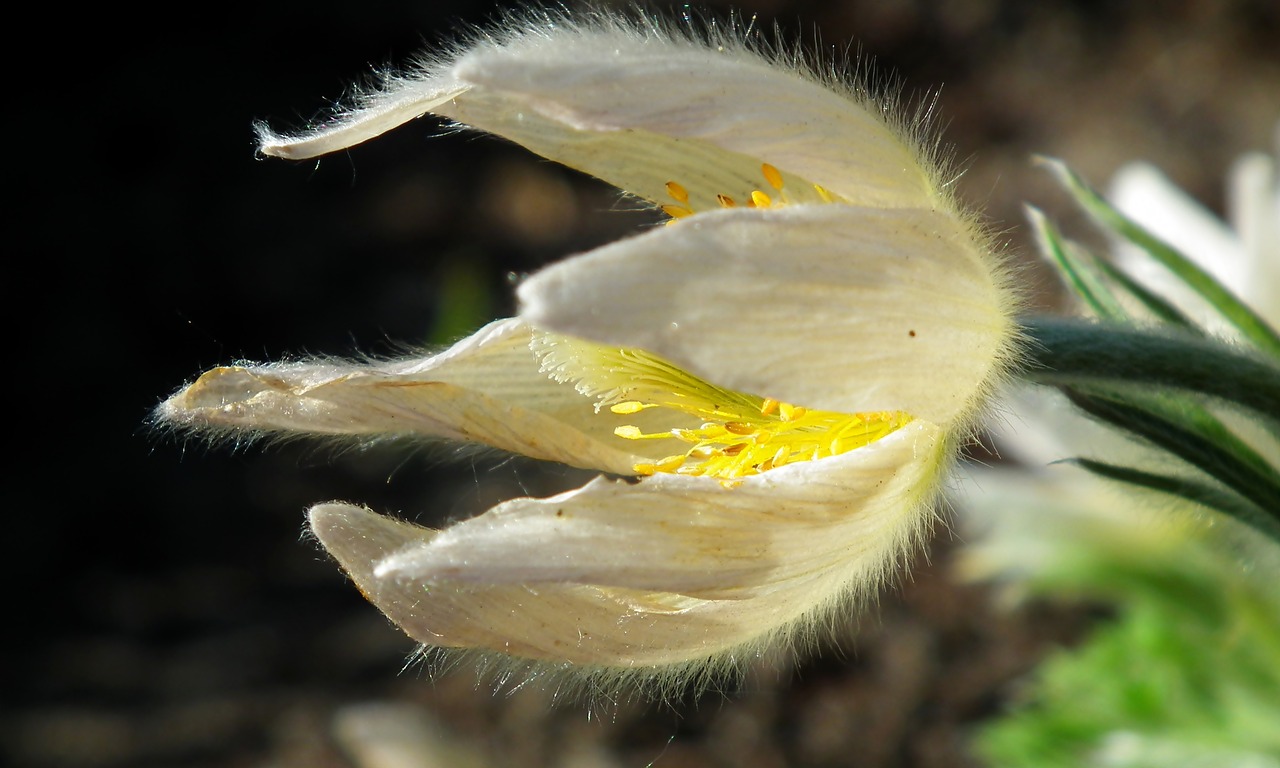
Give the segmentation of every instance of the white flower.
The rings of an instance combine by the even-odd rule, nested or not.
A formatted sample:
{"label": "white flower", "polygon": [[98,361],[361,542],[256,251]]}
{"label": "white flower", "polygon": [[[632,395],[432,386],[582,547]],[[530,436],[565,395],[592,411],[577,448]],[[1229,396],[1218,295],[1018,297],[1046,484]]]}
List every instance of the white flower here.
{"label": "white flower", "polygon": [[[1239,552],[1246,567],[1272,573],[1280,571],[1280,556],[1270,541],[1224,517],[1208,516],[1194,503],[1144,491],[1084,471],[1049,464],[1077,456],[1097,457],[1113,465],[1138,467],[1165,474],[1185,471],[1147,446],[1082,415],[1059,394],[1042,388],[1020,387],[1000,403],[1007,416],[993,432],[998,451],[1030,468],[1026,471],[969,469],[976,492],[961,502],[973,540],[962,558],[962,570],[972,577],[1023,576],[1048,567],[1060,553],[1081,542],[1118,536],[1169,546],[1170,537],[1179,543],[1190,537],[1212,539]],[[1126,164],[1112,177],[1109,198],[1120,211],[1184,254],[1274,326],[1280,324],[1280,124],[1274,154],[1250,152],[1239,157],[1227,173],[1228,220],[1222,221],[1146,161]],[[1114,259],[1149,290],[1172,302],[1203,327],[1230,337],[1236,330],[1191,289],[1141,249],[1117,238]],[[1225,408],[1214,413],[1272,465],[1280,464],[1280,440],[1269,425]]]}
{"label": "white flower", "polygon": [[838,608],[870,594],[927,530],[940,473],[1013,353],[1012,290],[985,237],[947,192],[930,150],[871,97],[723,36],[707,42],[684,32],[601,17],[580,24],[556,15],[397,75],[333,121],[294,138],[263,131],[262,152],[299,159],[352,146],[427,112],[507,138],[547,157],[593,174],[668,212],[671,223],[547,268],[520,286],[520,317],[497,321],[439,355],[375,364],[320,362],[240,366],[213,370],[160,406],[163,421],[205,432],[433,436],[466,441],[640,480],[596,479],[579,489],[548,499],[517,498],[439,532],[337,502],[311,509],[312,529],[369,599],[412,636],[428,646],[481,649],[609,677],[636,671],[680,676],[738,666],[770,645],[801,643]]}
{"label": "white flower", "polygon": [[[1250,152],[1239,157],[1228,172],[1226,192],[1228,221],[1224,222],[1172,183],[1161,171],[1146,162],[1134,162],[1121,167],[1112,180],[1110,196],[1117,208],[1168,243],[1174,244],[1202,269],[1214,276],[1220,283],[1254,309],[1270,326],[1280,328],[1280,172],[1280,123],[1276,127],[1274,153]],[[1179,305],[1201,324],[1221,334],[1232,335],[1234,329],[1178,279],[1131,243],[1120,243],[1115,251],[1118,262],[1151,288]]]}

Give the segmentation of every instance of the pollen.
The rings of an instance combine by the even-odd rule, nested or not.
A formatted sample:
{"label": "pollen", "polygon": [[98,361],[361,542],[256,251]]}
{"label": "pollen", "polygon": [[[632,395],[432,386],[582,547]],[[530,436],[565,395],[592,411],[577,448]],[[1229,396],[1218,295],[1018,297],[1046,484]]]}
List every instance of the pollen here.
{"label": "pollen", "polygon": [[552,334],[537,333],[530,346],[540,359],[541,370],[554,380],[573,384],[579,393],[596,400],[596,414],[628,417],[652,409],[656,415],[646,418],[646,429],[629,422],[613,427],[613,434],[619,439],[672,446],[639,453],[663,458],[636,463],[632,470],[641,477],[663,473],[713,477],[729,488],[747,477],[799,462],[819,460],[867,446],[911,422],[910,414],[894,411],[851,413],[818,410],[721,388],[640,349],[610,347]]}

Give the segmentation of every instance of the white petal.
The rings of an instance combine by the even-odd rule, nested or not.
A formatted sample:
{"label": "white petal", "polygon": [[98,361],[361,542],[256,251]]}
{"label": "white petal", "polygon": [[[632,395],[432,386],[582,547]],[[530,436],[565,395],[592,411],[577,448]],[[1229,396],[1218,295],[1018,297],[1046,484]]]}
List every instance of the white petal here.
{"label": "white petal", "polygon": [[[1237,232],[1174,184],[1160,170],[1147,163],[1135,162],[1122,167],[1112,178],[1110,196],[1117,208],[1161,239],[1175,247],[1274,325],[1280,322],[1280,202],[1280,190],[1273,159],[1261,153],[1250,153],[1238,159],[1229,177],[1228,193]],[[1229,337],[1238,332],[1181,280],[1130,242],[1121,241],[1116,244],[1116,257],[1122,265],[1153,290],[1171,300],[1206,328]]]}
{"label": "white petal", "polygon": [[535,458],[629,475],[640,457],[630,452],[635,446],[616,437],[611,430],[625,420],[610,413],[595,415],[591,402],[567,386],[552,381],[540,371],[529,345],[531,330],[522,322],[514,319],[495,322],[441,354],[425,358],[364,365],[327,361],[227,367],[212,370],[162,404],[156,413],[161,422],[205,432],[296,433],[357,436],[388,435],[443,438],[476,442]]}
{"label": "white petal", "polygon": [[[938,202],[929,176],[914,145],[886,123],[882,106],[816,82],[811,76],[778,65],[733,44],[714,46],[652,30],[565,29],[542,35],[527,35],[498,46],[481,46],[459,59],[452,74],[473,89],[439,110],[463,122],[510,138],[545,156],[583,170],[650,199],[664,199],[664,183],[674,178],[692,190],[704,189],[703,168],[708,175],[734,168],[760,188],[759,164],[764,161],[827,189],[854,204],[882,207],[932,207]],[[741,194],[738,186],[708,189],[711,203],[716,193]]]}
{"label": "white petal", "polygon": [[1228,204],[1232,222],[1247,254],[1246,275],[1238,294],[1274,328],[1280,328],[1280,125],[1276,127],[1277,147],[1273,156],[1258,152],[1244,154],[1233,164],[1228,177]]}
{"label": "white petal", "polygon": [[437,67],[429,67],[410,77],[392,78],[379,90],[365,94],[358,105],[335,116],[331,119],[296,136],[284,136],[271,131],[264,125],[257,126],[260,152],[266,155],[294,159],[311,158],[354,146],[374,138],[407,122],[428,113],[466,89],[446,73],[440,72]]}
{"label": "white petal", "polygon": [[784,195],[793,202],[817,201],[815,184],[853,204],[881,207],[950,207],[949,197],[937,193],[937,168],[908,128],[891,126],[885,105],[865,97],[865,87],[829,86],[793,64],[781,65],[728,39],[711,44],[677,33],[612,21],[582,25],[562,18],[557,24],[508,33],[500,42],[479,45],[452,62],[432,61],[403,76],[387,78],[376,91],[364,94],[353,108],[298,136],[284,137],[260,128],[260,151],[292,159],[311,157],[358,144],[426,113],[435,114],[510,139],[543,156],[584,171],[649,200],[668,204],[666,182],[677,181],[690,190],[689,204],[697,210],[718,208],[717,194],[745,202],[756,188],[777,196],[766,184],[760,168],[766,162],[781,170],[787,182]]}
{"label": "white petal", "polygon": [[645,349],[719,385],[812,408],[848,412],[901,410],[943,425],[966,413],[988,384],[1008,344],[1011,326],[1001,275],[977,247],[966,225],[940,213],[918,209],[885,211],[838,205],[817,205],[768,210],[719,211],[680,222],[548,267],[520,286],[521,315],[539,327],[598,342]]}
{"label": "white petal", "polygon": [[[1110,196],[1117,208],[1164,241],[1173,245],[1201,268],[1239,296],[1249,268],[1243,244],[1225,223],[1175,185],[1160,171],[1150,164],[1135,162],[1123,166],[1112,178]],[[1170,300],[1203,325],[1217,332],[1230,334],[1233,328],[1184,282],[1138,247],[1120,239],[1116,244],[1115,251],[1118,262],[1149,288]]]}
{"label": "white petal", "polygon": [[310,513],[314,531],[368,597],[410,635],[431,645],[483,647],[529,658],[608,666],[676,663],[769,638],[801,619],[816,620],[852,594],[865,597],[918,539],[930,519],[927,508],[942,454],[941,437],[934,427],[917,422],[868,447],[817,462],[790,465],[725,488],[712,479],[671,476],[650,478],[636,485],[598,480],[576,492],[545,500],[518,499],[438,534],[344,505],[319,506]]}

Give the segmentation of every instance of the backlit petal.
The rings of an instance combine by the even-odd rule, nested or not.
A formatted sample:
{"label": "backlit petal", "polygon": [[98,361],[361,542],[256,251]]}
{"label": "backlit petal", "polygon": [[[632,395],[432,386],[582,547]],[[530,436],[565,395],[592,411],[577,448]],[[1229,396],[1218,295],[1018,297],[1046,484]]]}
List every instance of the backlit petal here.
{"label": "backlit petal", "polygon": [[879,207],[946,207],[932,162],[906,134],[914,129],[889,123],[885,104],[867,97],[865,89],[824,82],[794,64],[783,66],[737,40],[725,39],[715,48],[681,33],[613,20],[581,26],[562,19],[560,23],[526,29],[478,46],[456,59],[426,63],[406,74],[387,78],[381,87],[329,121],[291,138],[262,129],[261,152],[294,159],[312,157],[355,145],[424,114],[436,114],[516,142],[545,157],[579,169],[653,202],[667,202],[665,183],[675,179],[691,190],[691,203],[699,209],[715,209],[718,193],[746,201],[754,189],[765,188],[760,165],[769,162],[785,175],[789,197],[798,202],[816,200],[815,183],[849,203]]}
{"label": "backlit petal", "polygon": [[967,225],[941,213],[917,209],[887,211],[836,205],[710,212],[545,268],[520,287],[521,315],[539,327],[603,343],[645,349],[722,385],[810,407],[845,412],[898,410],[945,425],[966,414],[997,370],[1012,328],[1001,276],[975,246]]}
{"label": "backlit petal", "polygon": [[[550,158],[581,169],[650,199],[663,199],[663,183],[675,177],[691,189],[702,188],[701,167],[734,166],[734,156],[747,161],[742,172],[759,187],[758,167],[762,160],[827,189],[854,204],[882,207],[931,207],[937,200],[928,174],[911,144],[885,122],[882,111],[852,92],[840,92],[793,69],[779,67],[737,43],[713,48],[703,43],[643,30],[563,31],[523,36],[498,46],[481,46],[460,59],[452,70],[456,78],[474,89],[444,109],[468,124],[503,135]],[[546,124],[539,124],[530,143],[513,115],[527,120],[531,111],[559,127],[554,135]],[[578,150],[583,135],[591,136],[591,155]],[[740,194],[741,189],[710,187],[710,193]],[[499,95],[503,100],[471,105],[471,98],[489,99]]]}
{"label": "backlit petal", "polygon": [[324,361],[223,367],[208,372],[160,406],[158,417],[175,427],[205,432],[308,433],[313,435],[434,437],[474,442],[544,460],[627,474],[638,459],[631,444],[618,440],[611,430],[624,420],[611,414],[596,415],[590,401],[541,373],[529,345],[531,330],[518,319],[495,322],[441,354],[425,358],[366,364]]}
{"label": "backlit petal", "polygon": [[311,511],[314,531],[370,599],[415,638],[430,644],[480,646],[528,657],[609,666],[669,663],[767,638],[806,616],[815,619],[851,593],[864,597],[919,539],[930,517],[919,510],[928,502],[940,464],[942,438],[936,428],[917,423],[859,451],[747,478],[731,490],[708,478],[654,477],[635,485],[600,479],[575,492],[544,500],[516,499],[440,533],[383,518],[355,507],[328,504]]}

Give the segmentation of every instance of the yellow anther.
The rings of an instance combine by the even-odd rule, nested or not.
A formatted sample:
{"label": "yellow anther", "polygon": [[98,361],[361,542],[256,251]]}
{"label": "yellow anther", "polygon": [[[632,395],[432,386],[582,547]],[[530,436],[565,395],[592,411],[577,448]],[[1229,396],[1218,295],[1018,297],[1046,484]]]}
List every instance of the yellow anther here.
{"label": "yellow anther", "polygon": [[814,184],[813,187],[822,200],[827,203],[834,203],[834,198],[830,192],[820,185]]}
{"label": "yellow anther", "polygon": [[616,414],[624,415],[633,414],[653,406],[635,401],[626,401],[610,406],[610,411]]}
{"label": "yellow anther", "polygon": [[765,162],[762,166],[762,170],[764,177],[770,186],[777,191],[781,191],[783,187],[783,179],[779,170],[775,167]]}
{"label": "yellow anther", "polygon": [[722,208],[731,208],[736,206],[736,202],[732,198],[727,195],[721,194],[717,194],[717,200]]}
{"label": "yellow anther", "polygon": [[754,190],[751,194],[751,199],[755,208],[769,208],[772,204],[772,200],[769,195],[759,190]]}
{"label": "yellow anther", "polygon": [[531,345],[539,354],[542,369],[558,382],[574,384],[580,393],[597,399],[598,409],[624,416],[657,408],[648,433],[635,424],[616,427],[613,434],[622,439],[651,441],[674,440],[668,449],[681,452],[656,461],[645,451],[645,460],[633,466],[637,474],[673,473],[713,478],[730,488],[747,477],[799,462],[823,458],[867,446],[911,422],[911,415],[899,412],[843,413],[809,409],[772,399],[760,398],[716,386],[638,349],[621,349],[548,334]]}
{"label": "yellow anther", "polygon": [[682,206],[670,204],[664,204],[660,207],[665,213],[675,219],[683,218],[693,215],[693,211],[689,208]]}
{"label": "yellow anther", "polygon": [[659,471],[672,472],[682,466],[686,460],[686,455],[682,454],[676,454],[664,458],[654,464]]}
{"label": "yellow anther", "polygon": [[681,203],[687,204],[689,199],[689,193],[685,187],[675,181],[668,181],[665,186],[668,194],[671,198]]}

